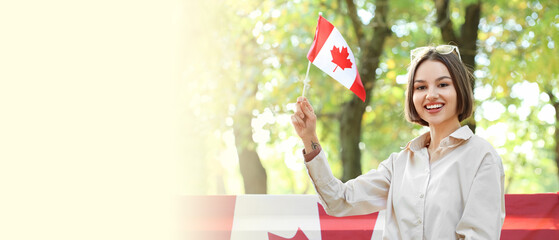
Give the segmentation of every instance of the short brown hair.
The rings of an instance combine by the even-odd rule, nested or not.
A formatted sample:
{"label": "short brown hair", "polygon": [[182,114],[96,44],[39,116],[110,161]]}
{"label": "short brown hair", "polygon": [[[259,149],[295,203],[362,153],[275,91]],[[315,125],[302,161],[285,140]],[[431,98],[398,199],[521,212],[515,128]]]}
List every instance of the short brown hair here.
{"label": "short brown hair", "polygon": [[432,49],[423,55],[412,61],[408,75],[408,84],[406,92],[405,113],[406,119],[410,122],[419,124],[425,126],[429,126],[428,122],[422,119],[415,108],[413,101],[413,94],[414,90],[413,85],[414,78],[418,67],[425,61],[430,60],[439,61],[445,65],[451,76],[457,95],[457,107],[458,119],[460,122],[469,117],[470,117],[473,111],[473,92],[472,88],[474,80],[473,74],[464,64],[456,53],[444,54],[439,53],[433,49]]}

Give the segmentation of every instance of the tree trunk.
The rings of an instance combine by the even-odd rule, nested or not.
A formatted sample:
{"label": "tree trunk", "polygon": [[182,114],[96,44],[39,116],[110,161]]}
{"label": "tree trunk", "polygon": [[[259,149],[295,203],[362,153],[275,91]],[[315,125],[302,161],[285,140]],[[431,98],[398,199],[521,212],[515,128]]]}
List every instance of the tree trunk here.
{"label": "tree trunk", "polygon": [[559,122],[559,103],[554,103],[554,105],[556,113],[556,124],[554,133],[555,143],[555,160],[557,168],[557,175],[559,179],[559,127],[557,126]]}
{"label": "tree trunk", "polygon": [[[475,58],[477,51],[478,30],[481,14],[481,2],[472,3],[466,7],[465,20],[460,29],[460,36],[456,35],[450,16],[450,0],[435,0],[435,4],[437,11],[437,26],[439,27],[444,43],[456,44],[460,49],[461,58],[465,65],[471,68],[471,72],[475,70]],[[473,113],[471,117],[465,120],[466,124],[470,127],[471,130],[475,132],[476,124]],[[471,81],[473,91],[475,88],[475,82]]]}
{"label": "tree trunk", "polygon": [[248,112],[240,111],[234,116],[234,131],[236,148],[238,153],[239,163],[241,175],[243,176],[243,181],[246,194],[267,194],[267,175],[265,170],[261,163],[259,156],[256,151],[256,143],[253,141],[252,136],[251,116]]}
{"label": "tree trunk", "polygon": [[[256,80],[259,73],[251,62],[246,63],[246,59],[241,58],[240,63],[241,69],[247,69],[241,72],[239,79],[245,79],[243,86],[239,87],[238,92],[235,113],[233,117],[234,121],[233,129],[235,138],[235,142],[239,163],[240,171],[243,179],[245,194],[267,194],[267,175],[256,150],[257,145],[252,138],[253,131],[251,123],[252,119],[252,111],[254,104],[257,87]],[[240,52],[240,56],[248,56],[253,54],[251,51],[256,48],[252,45],[256,44],[255,40],[251,38],[241,45]]]}
{"label": "tree trunk", "polygon": [[340,122],[340,142],[341,146],[340,153],[343,169],[342,182],[355,178],[361,174],[361,153],[359,148],[359,144],[361,137],[361,127],[364,104],[359,98],[353,97],[351,101],[345,103],[342,108],[342,112]]}
{"label": "tree trunk", "polygon": [[556,112],[555,117],[556,118],[554,135],[555,143],[555,160],[557,168],[557,175],[559,179],[559,100],[551,91],[547,91],[547,95],[548,94],[550,98],[550,102],[551,102]]}
{"label": "tree trunk", "polygon": [[359,148],[359,144],[361,139],[362,119],[366,106],[371,102],[372,92],[376,79],[376,74],[375,70],[378,68],[385,40],[390,34],[390,30],[386,24],[386,20],[388,12],[388,0],[380,0],[376,1],[375,17],[368,26],[372,28],[373,35],[370,40],[366,38],[363,29],[364,26],[357,14],[356,8],[352,0],[346,0],[348,7],[348,13],[352,21],[353,25],[360,48],[362,52],[359,59],[360,65],[359,71],[366,93],[366,101],[362,102],[357,96],[353,96],[351,100],[343,104],[341,111],[340,126],[340,153],[343,169],[342,181],[346,181],[361,175],[361,153]]}

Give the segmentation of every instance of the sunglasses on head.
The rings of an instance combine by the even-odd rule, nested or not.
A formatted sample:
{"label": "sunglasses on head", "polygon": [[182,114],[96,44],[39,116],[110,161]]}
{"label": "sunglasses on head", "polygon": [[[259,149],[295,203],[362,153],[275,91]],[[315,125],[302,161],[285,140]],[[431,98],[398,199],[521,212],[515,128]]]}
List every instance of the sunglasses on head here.
{"label": "sunglasses on head", "polygon": [[460,53],[458,47],[453,45],[440,45],[435,47],[431,46],[427,46],[416,48],[410,51],[410,57],[412,62],[416,58],[424,55],[430,51],[433,50],[438,53],[441,54],[445,54],[443,55],[449,54],[455,51],[459,57],[460,61],[461,59]]}

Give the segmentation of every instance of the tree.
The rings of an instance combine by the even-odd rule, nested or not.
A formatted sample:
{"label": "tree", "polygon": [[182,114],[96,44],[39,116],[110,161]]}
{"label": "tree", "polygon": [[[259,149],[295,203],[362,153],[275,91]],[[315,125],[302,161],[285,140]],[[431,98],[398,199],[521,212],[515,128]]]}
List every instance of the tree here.
{"label": "tree", "polygon": [[377,78],[375,69],[378,68],[386,39],[390,34],[390,29],[387,23],[387,18],[389,6],[387,0],[377,0],[374,17],[372,21],[366,25],[359,19],[356,7],[352,0],[346,0],[347,8],[353,27],[358,44],[362,52],[358,57],[360,64],[359,69],[367,97],[364,103],[357,96],[353,96],[350,100],[346,102],[341,106],[340,121],[340,152],[343,169],[343,174],[340,180],[345,181],[361,175],[361,153],[359,146],[361,139],[363,115],[372,98],[374,86]]}
{"label": "tree", "polygon": [[[240,58],[239,63],[240,69],[245,69],[239,74],[240,84],[237,90],[236,99],[233,128],[235,137],[235,141],[239,162],[240,171],[243,178],[244,188],[246,194],[267,194],[267,175],[256,149],[256,144],[251,136],[253,132],[251,123],[252,119],[252,111],[254,104],[258,83],[257,85],[258,72],[254,62],[246,62],[251,61],[258,60],[258,58]],[[256,47],[255,41],[250,37],[245,43],[241,43],[240,52],[240,56],[245,56],[256,55],[253,49]]]}
{"label": "tree", "polygon": [[[261,50],[255,37],[251,33],[254,26],[252,21],[247,21],[249,12],[239,11],[236,12],[230,11],[228,12],[233,15],[227,23],[229,27],[231,36],[235,36],[237,39],[229,39],[233,44],[229,50],[238,50],[234,60],[234,65],[238,66],[234,80],[236,84],[232,102],[234,104],[233,117],[233,131],[235,138],[235,143],[239,164],[239,169],[243,179],[243,183],[245,194],[267,194],[267,174],[256,149],[258,144],[254,142],[252,122],[253,116],[252,112],[257,106],[256,94],[258,89],[258,84],[261,78],[260,74],[261,62],[267,56],[266,52]],[[252,2],[256,6],[251,6],[247,9],[246,6],[241,6],[243,10],[249,10],[260,5]],[[236,10],[239,5],[232,5],[232,10]]]}
{"label": "tree", "polygon": [[[451,15],[450,6],[450,0],[435,0],[437,16],[436,24],[440,29],[443,41],[447,43],[455,43],[460,49],[461,57],[466,66],[471,67],[472,74],[475,69],[475,58],[477,51],[478,30],[481,14],[481,1],[469,3],[466,7],[464,17],[464,22],[460,28],[460,34],[458,35],[455,30],[453,22],[450,16]],[[475,132],[476,127],[475,118],[471,117],[466,120],[467,125]],[[472,89],[475,89],[475,82],[472,82]]]}

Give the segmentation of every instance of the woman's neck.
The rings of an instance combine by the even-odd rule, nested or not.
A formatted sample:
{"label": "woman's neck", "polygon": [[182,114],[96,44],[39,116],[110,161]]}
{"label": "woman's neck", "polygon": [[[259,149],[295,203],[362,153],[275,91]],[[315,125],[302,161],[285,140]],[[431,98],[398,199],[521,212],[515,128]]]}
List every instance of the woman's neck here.
{"label": "woman's neck", "polygon": [[434,125],[430,126],[430,135],[431,139],[429,144],[429,148],[433,150],[438,148],[442,140],[461,127],[460,123],[457,118],[456,121],[449,122],[444,124]]}

